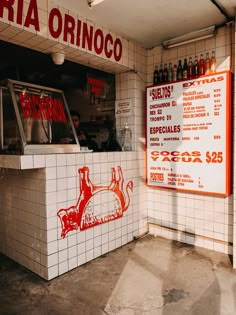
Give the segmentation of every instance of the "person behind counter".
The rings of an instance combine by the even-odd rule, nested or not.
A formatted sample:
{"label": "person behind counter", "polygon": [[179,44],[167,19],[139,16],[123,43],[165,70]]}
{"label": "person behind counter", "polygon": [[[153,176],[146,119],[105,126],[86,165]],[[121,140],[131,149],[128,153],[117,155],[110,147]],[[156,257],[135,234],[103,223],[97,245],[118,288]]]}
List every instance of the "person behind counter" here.
{"label": "person behind counter", "polygon": [[81,147],[88,147],[89,150],[98,151],[98,147],[95,141],[91,140],[90,138],[85,131],[81,130],[80,125],[80,113],[75,110],[71,110],[70,112],[72,121],[76,132],[77,138],[78,136],[79,143]]}

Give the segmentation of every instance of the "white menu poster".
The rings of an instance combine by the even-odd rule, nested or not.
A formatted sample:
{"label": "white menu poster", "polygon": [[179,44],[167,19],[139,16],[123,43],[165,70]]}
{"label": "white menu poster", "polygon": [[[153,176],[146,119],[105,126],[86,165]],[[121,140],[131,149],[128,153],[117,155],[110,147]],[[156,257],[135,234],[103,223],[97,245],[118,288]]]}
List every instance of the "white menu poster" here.
{"label": "white menu poster", "polygon": [[151,86],[146,88],[146,141],[147,185],[152,186],[208,194],[212,194],[222,196],[230,195],[231,143],[231,72],[225,71],[212,75],[202,76],[195,79],[182,80],[177,82]]}

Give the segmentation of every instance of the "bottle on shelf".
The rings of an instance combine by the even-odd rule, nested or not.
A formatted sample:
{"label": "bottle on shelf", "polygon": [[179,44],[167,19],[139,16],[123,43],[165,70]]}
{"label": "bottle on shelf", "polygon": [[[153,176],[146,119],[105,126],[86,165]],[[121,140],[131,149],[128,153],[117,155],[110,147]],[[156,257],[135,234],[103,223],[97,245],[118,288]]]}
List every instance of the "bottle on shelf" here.
{"label": "bottle on shelf", "polygon": [[163,69],[162,64],[161,62],[159,69],[159,83],[163,83]]}
{"label": "bottle on shelf", "polygon": [[173,82],[176,82],[177,80],[177,66],[175,63],[172,70],[173,78]]}
{"label": "bottle on shelf", "polygon": [[212,54],[210,62],[210,69],[211,73],[215,73],[216,71],[216,64],[215,51],[212,51]]}
{"label": "bottle on shelf", "polygon": [[210,61],[209,52],[206,53],[205,66],[205,74],[207,75],[211,73],[210,65]]}
{"label": "bottle on shelf", "polygon": [[195,57],[193,71],[193,76],[197,77],[199,74],[199,67],[197,54]]}
{"label": "bottle on shelf", "polygon": [[153,75],[153,85],[160,83],[159,82],[159,76],[158,67],[156,64],[155,69]]}
{"label": "bottle on shelf", "polygon": [[170,61],[168,71],[168,82],[172,82],[173,80],[173,73],[172,64]]}
{"label": "bottle on shelf", "polygon": [[185,57],[183,67],[183,79],[187,79],[188,69],[187,60]]}
{"label": "bottle on shelf", "polygon": [[183,76],[183,72],[181,60],[179,60],[177,71],[177,80],[182,80]]}
{"label": "bottle on shelf", "polygon": [[164,64],[163,75],[163,82],[167,82],[168,80],[168,73],[167,64]]}
{"label": "bottle on shelf", "polygon": [[205,73],[205,61],[203,55],[203,54],[200,55],[199,64],[199,75],[204,75]]}
{"label": "bottle on shelf", "polygon": [[192,57],[189,57],[188,68],[187,73],[188,71],[187,76],[187,78],[192,78],[193,76],[193,66]]}

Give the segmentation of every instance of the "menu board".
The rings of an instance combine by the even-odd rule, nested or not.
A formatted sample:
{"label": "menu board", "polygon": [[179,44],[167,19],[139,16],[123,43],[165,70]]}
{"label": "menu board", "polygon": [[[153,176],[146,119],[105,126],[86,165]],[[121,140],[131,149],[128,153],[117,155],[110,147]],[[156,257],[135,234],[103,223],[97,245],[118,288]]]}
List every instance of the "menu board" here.
{"label": "menu board", "polygon": [[197,78],[147,87],[146,92],[146,141],[147,185],[178,190],[223,196],[230,195],[230,173],[231,164],[230,160],[231,134],[231,73],[227,71],[212,75],[202,76]]}

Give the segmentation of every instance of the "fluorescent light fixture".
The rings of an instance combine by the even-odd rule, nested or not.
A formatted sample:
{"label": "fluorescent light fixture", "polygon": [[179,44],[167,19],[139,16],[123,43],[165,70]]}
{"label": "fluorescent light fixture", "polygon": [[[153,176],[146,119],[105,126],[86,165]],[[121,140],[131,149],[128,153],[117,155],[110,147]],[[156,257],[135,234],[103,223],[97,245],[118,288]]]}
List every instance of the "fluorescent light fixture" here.
{"label": "fluorescent light fixture", "polygon": [[92,7],[104,1],[105,0],[88,0],[88,3],[89,7]]}
{"label": "fluorescent light fixture", "polygon": [[209,27],[192,32],[163,42],[162,44],[164,49],[167,49],[176,47],[191,43],[209,38],[215,36],[215,26],[211,26]]}

